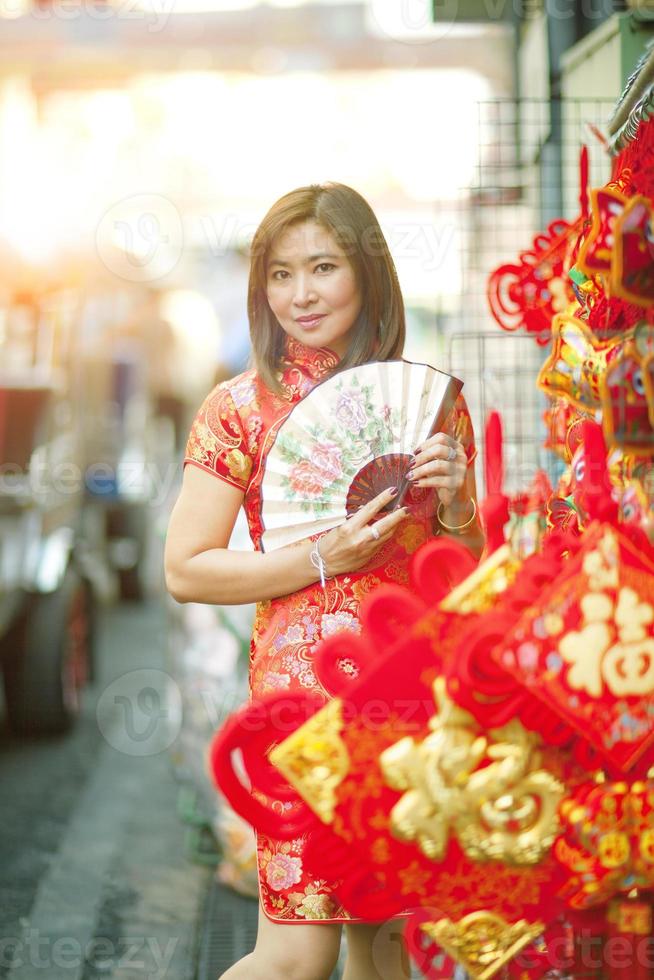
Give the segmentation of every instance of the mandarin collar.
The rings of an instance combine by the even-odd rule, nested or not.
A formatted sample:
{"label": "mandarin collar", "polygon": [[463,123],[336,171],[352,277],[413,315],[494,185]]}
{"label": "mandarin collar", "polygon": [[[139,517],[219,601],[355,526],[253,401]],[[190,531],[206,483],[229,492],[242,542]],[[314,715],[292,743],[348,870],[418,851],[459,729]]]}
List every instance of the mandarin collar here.
{"label": "mandarin collar", "polygon": [[333,350],[327,347],[313,348],[306,346],[299,341],[287,335],[283,354],[284,368],[296,367],[313,380],[319,380],[338,365],[340,358]]}

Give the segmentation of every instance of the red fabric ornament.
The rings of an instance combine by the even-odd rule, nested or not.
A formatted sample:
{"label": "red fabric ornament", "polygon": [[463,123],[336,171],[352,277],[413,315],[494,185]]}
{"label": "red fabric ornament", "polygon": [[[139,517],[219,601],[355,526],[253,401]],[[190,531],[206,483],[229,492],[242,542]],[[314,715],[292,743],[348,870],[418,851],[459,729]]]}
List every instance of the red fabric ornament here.
{"label": "red fabric ornament", "polygon": [[610,902],[607,916],[609,928],[609,933],[605,949],[605,958],[610,969],[611,980],[651,980],[652,972],[652,935],[653,931],[652,898],[651,893],[641,898],[621,898]]}
{"label": "red fabric ornament", "polygon": [[644,357],[635,339],[629,339],[609,366],[601,383],[604,428],[609,443],[620,447],[624,452],[649,455],[654,454],[654,354],[648,352]]}
{"label": "red fabric ornament", "polygon": [[588,151],[586,146],[581,146],[579,162],[580,190],[579,197],[580,215],[573,223],[558,218],[550,224],[546,231],[536,236],[531,249],[520,254],[518,264],[504,264],[493,272],[488,280],[487,293],[490,311],[501,328],[511,332],[522,328],[534,336],[538,343],[544,345],[549,342],[551,322],[556,313],[563,312],[576,298],[568,272],[575,261],[581,236],[588,222]]}
{"label": "red fabric ornament", "polygon": [[584,220],[581,216],[572,224],[560,218],[550,224],[546,231],[535,238],[531,249],[520,254],[519,264],[504,264],[494,271],[489,279],[487,290],[487,296],[491,313],[502,329],[511,332],[521,329],[534,336],[538,343],[543,345],[549,342],[552,318],[558,313],[563,312],[575,298],[571,283],[567,276],[571,246],[578,239],[584,225]]}
{"label": "red fabric ornament", "polygon": [[629,200],[622,214],[615,223],[615,240],[611,274],[611,291],[616,295],[639,306],[654,306],[654,237],[651,200],[638,195]]}
{"label": "red fabric ornament", "polygon": [[615,773],[645,773],[654,762],[654,729],[650,723],[654,710],[654,559],[651,547],[646,555],[610,525],[595,524],[585,532],[577,554],[566,562],[565,568],[491,651],[491,658],[545,707],[574,729],[585,743],[599,752]]}
{"label": "red fabric ornament", "polygon": [[[458,709],[442,686],[437,706],[434,685],[447,660],[457,656],[458,638],[478,616],[477,609],[490,608],[498,600],[501,579],[515,573],[499,551],[490,559],[490,579],[457,542],[440,540],[421,549],[412,567],[414,594],[400,588],[379,590],[362,607],[363,634],[357,637],[338,635],[323,643],[315,665],[320,680],[336,697],[319,711],[310,699],[303,705],[282,694],[244,708],[215,739],[211,762],[218,784],[241,814],[279,839],[309,831],[305,862],[319,875],[329,868],[329,879],[340,878],[339,898],[353,915],[375,922],[410,910],[421,917],[413,926],[423,928],[426,908],[431,927],[445,922],[445,935],[482,907],[503,918],[507,929],[515,928],[521,944],[533,939],[542,926],[532,924],[555,916],[557,890],[564,882],[563,870],[549,852],[547,827],[554,833],[557,794],[563,791],[557,777],[574,787],[585,774],[555,748],[545,745],[532,758],[530,737],[524,730],[517,745],[502,746],[502,728],[487,739],[500,753],[494,756],[473,717]],[[425,770],[431,780],[469,772],[490,787],[481,797],[489,818],[505,788],[533,766],[544,767],[543,802],[535,809],[525,831],[519,821],[485,825],[474,796],[464,808],[465,826],[457,822],[457,808],[416,834],[399,832],[410,809],[414,770],[422,772],[419,752],[430,751],[441,775],[427,761]],[[304,797],[313,800],[311,810],[304,802],[280,814],[262,806],[261,796],[298,804],[298,793],[280,777],[299,778]],[[449,964],[421,938],[421,966],[429,977],[441,976]],[[232,754],[240,747],[245,770],[253,784],[253,796],[241,784]],[[291,732],[309,715],[294,749],[286,758],[279,754],[295,737]],[[544,826],[526,850],[521,850],[524,833],[530,838],[533,818]],[[506,752],[523,759],[526,769],[500,763]],[[454,779],[451,792],[465,798],[465,780]],[[392,822],[400,800],[405,815],[394,830]],[[272,754],[274,768],[266,758],[269,748],[287,738]],[[532,923],[531,932],[517,923],[523,918]],[[454,580],[468,578],[450,592]],[[526,786],[519,799],[535,791]],[[433,605],[425,612],[425,598]]]}
{"label": "red fabric ornament", "polygon": [[547,526],[547,504],[552,495],[552,488],[546,473],[540,469],[535,475],[531,483],[525,492],[514,495],[510,502],[511,521],[509,535],[512,552],[522,560],[539,551]]}
{"label": "red fabric ornament", "polygon": [[614,158],[612,168],[612,181],[620,186],[627,195],[642,194],[654,200],[654,125],[652,119],[642,121],[638,126],[634,139],[627,143],[621,152]]}
{"label": "red fabric ornament", "polygon": [[547,522],[549,528],[566,532],[580,533],[583,527],[581,514],[572,494],[565,496],[553,494],[547,504]]}
{"label": "red fabric ornament", "polygon": [[509,519],[509,498],[503,491],[504,476],[502,428],[501,416],[496,412],[491,412],[488,417],[485,430],[485,477],[486,495],[480,507],[486,538],[485,554],[491,554],[505,542],[504,528]]}
{"label": "red fabric ornament", "polygon": [[551,397],[564,397],[575,407],[582,411],[593,411],[601,407],[601,381],[607,367],[621,350],[623,343],[621,338],[600,342],[584,322],[565,313],[556,317],[552,325],[552,348],[539,373],[538,386]]}
{"label": "red fabric ornament", "polygon": [[571,486],[571,490],[579,507],[583,511],[585,522],[596,521],[610,522],[616,527],[618,523],[618,510],[617,505],[611,494],[612,485],[607,465],[607,449],[602,427],[587,419],[582,425],[582,441],[576,455],[577,462],[573,461],[572,471],[575,479]]}
{"label": "red fabric ornament", "polygon": [[608,340],[624,334],[627,330],[643,320],[650,323],[654,322],[654,309],[645,309],[617,297],[608,296],[601,290],[594,294],[590,294],[586,299],[586,307],[583,316],[588,327],[599,341]]}
{"label": "red fabric ornament", "polygon": [[572,908],[583,909],[603,904],[619,893],[627,893],[634,889],[650,889],[654,887],[654,782],[650,780],[629,785],[625,782],[596,784],[588,783],[580,787],[560,808],[565,832],[554,845],[555,857],[572,873],[561,894]]}
{"label": "red fabric ornament", "polygon": [[543,447],[551,450],[566,462],[570,462],[581,441],[581,424],[588,415],[581,412],[564,397],[552,398],[550,405],[545,409],[543,417],[547,428],[547,436]]}
{"label": "red fabric ornament", "polygon": [[592,222],[591,227],[580,247],[576,265],[591,277],[599,273],[609,274],[611,268],[615,236],[615,222],[622,214],[627,203],[627,196],[616,187],[608,186],[592,189],[590,193]]}

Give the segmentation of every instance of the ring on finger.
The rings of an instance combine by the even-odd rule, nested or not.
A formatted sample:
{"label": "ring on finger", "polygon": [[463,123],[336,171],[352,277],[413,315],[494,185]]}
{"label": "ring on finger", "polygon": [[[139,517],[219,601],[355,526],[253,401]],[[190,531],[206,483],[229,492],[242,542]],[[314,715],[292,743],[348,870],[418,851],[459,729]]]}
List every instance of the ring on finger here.
{"label": "ring on finger", "polygon": [[380,534],[378,530],[375,526],[371,526],[370,529],[373,539],[378,540],[380,539]]}
{"label": "ring on finger", "polygon": [[450,446],[448,450],[447,461],[452,462],[450,461],[454,461],[457,457],[457,453],[456,450],[452,447]]}

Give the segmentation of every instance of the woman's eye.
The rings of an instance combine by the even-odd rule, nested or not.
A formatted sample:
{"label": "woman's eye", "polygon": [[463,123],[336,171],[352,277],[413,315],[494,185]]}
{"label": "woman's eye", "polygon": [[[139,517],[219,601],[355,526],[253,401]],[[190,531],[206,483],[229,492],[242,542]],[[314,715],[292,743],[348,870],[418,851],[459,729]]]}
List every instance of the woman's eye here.
{"label": "woman's eye", "polygon": [[285,270],[276,270],[272,275],[272,279],[278,281],[288,276],[288,272]]}
{"label": "woman's eye", "polygon": [[336,267],[333,263],[325,262],[320,264],[316,267],[316,271],[326,272],[330,271]]}

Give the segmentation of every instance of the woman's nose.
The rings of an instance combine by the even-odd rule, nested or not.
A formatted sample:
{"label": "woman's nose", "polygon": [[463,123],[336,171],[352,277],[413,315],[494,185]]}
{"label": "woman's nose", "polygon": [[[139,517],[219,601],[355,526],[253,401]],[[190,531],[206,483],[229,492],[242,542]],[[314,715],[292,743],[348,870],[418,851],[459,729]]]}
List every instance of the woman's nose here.
{"label": "woman's nose", "polygon": [[309,278],[300,274],[296,279],[294,300],[297,306],[305,306],[315,301],[317,297],[315,290]]}

